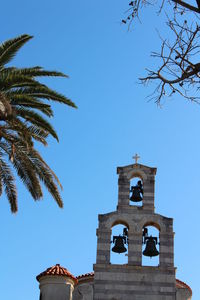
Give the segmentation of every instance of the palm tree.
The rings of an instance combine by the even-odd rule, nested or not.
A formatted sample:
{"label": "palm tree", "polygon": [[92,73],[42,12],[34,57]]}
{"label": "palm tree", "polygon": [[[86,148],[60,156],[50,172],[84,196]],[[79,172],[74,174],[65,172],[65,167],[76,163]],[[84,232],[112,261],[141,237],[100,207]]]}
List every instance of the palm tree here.
{"label": "palm tree", "polygon": [[12,212],[17,212],[17,191],[13,171],[13,167],[35,200],[41,199],[43,195],[41,185],[42,181],[46,187],[61,208],[63,204],[58,187],[62,187],[56,175],[45,162],[39,153],[35,148],[35,141],[47,146],[47,138],[50,134],[58,141],[58,137],[53,127],[47,119],[53,116],[53,112],[49,100],[59,102],[75,108],[77,107],[72,101],[63,95],[51,89],[37,80],[37,77],[46,76],[51,76],[68,77],[60,72],[45,70],[38,66],[29,68],[18,68],[6,66],[24,44],[33,37],[25,34],[7,41],[0,45],[0,195],[5,192],[10,204]]}

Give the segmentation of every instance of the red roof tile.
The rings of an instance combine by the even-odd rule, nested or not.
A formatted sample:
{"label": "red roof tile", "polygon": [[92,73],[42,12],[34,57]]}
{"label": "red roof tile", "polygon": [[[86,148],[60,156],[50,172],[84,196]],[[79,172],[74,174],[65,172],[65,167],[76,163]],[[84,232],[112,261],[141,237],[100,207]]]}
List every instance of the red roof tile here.
{"label": "red roof tile", "polygon": [[176,287],[179,288],[186,288],[190,291],[191,297],[192,295],[192,290],[189,285],[188,285],[182,281],[181,281],[178,279],[176,279]]}
{"label": "red roof tile", "polygon": [[44,276],[66,276],[74,280],[75,283],[79,282],[78,281],[75,276],[74,276],[65,268],[61,266],[59,265],[61,264],[56,264],[56,265],[46,269],[45,271],[39,274],[36,278],[39,282],[39,279]]}
{"label": "red roof tile", "polygon": [[[94,276],[94,272],[92,272],[80,275],[76,277],[71,274],[66,268],[62,267],[58,264],[55,264],[57,265],[51,267],[47,269],[43,272],[39,274],[36,278],[39,281],[40,278],[44,276],[52,275],[59,276],[65,276],[69,277],[75,281],[75,283],[78,283],[78,280],[89,277],[93,277]],[[184,288],[188,289],[192,297],[192,290],[189,285],[188,285],[182,281],[181,281],[178,279],[176,279],[176,287],[179,288]]]}
{"label": "red roof tile", "polygon": [[93,277],[94,276],[94,272],[90,272],[90,273],[83,274],[76,277],[78,280],[82,278],[84,278],[92,276]]}

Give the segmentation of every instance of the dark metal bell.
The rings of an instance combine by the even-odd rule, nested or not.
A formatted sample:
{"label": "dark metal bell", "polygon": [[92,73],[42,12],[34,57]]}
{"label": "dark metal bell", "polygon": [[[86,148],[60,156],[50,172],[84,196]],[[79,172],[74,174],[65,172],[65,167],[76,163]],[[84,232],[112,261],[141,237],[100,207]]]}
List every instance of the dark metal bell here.
{"label": "dark metal bell", "polygon": [[126,242],[126,238],[123,236],[114,236],[113,239],[113,243],[115,244],[113,248],[112,247],[112,251],[121,254],[119,253],[123,253],[127,251],[127,250],[124,245]]}
{"label": "dark metal bell", "polygon": [[155,237],[149,236],[151,237],[147,237],[145,238],[146,246],[145,250],[143,251],[143,255],[151,257],[159,255],[159,253],[157,249],[156,250],[157,238]]}
{"label": "dark metal bell", "polygon": [[134,202],[138,202],[142,201],[142,198],[140,194],[139,190],[134,187],[133,186],[132,192],[132,196],[131,194],[130,200]]}
{"label": "dark metal bell", "polygon": [[143,200],[143,187],[141,181],[138,181],[137,185],[136,186],[132,186],[130,192],[132,192],[132,194],[130,198],[131,201],[135,202],[139,202]]}

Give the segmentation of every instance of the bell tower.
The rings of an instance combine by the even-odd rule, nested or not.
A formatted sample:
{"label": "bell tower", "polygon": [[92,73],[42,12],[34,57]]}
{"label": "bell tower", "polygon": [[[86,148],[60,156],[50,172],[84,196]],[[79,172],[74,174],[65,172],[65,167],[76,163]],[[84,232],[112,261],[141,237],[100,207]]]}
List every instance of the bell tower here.
{"label": "bell tower", "polygon": [[[116,300],[176,300],[175,278],[174,257],[174,242],[173,219],[155,213],[154,200],[154,195],[155,177],[157,169],[137,163],[140,156],[136,155],[134,164],[117,168],[118,180],[118,202],[116,211],[105,214],[98,215],[99,225],[97,231],[97,251],[96,264],[94,264],[94,300],[105,300],[109,299]],[[128,256],[128,262],[125,264],[111,264],[110,257],[111,251]],[[143,265],[143,259],[144,255],[151,263],[151,257],[158,256],[158,265],[154,266],[150,265]],[[120,224],[124,226],[123,232],[118,236],[112,237],[112,228]],[[158,236],[151,235],[149,231],[150,226],[158,232]],[[130,184],[134,178],[139,179],[135,185]],[[141,202],[141,206],[136,206],[137,202]],[[124,254],[125,250],[128,253]]]}

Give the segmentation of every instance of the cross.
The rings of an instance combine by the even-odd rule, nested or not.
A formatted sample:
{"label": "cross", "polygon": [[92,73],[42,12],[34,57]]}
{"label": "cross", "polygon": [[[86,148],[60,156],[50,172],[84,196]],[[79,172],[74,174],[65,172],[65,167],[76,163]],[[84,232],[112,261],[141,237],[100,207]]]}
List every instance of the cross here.
{"label": "cross", "polygon": [[135,164],[137,164],[137,162],[140,157],[136,152],[135,156],[133,156],[133,159],[135,159]]}

